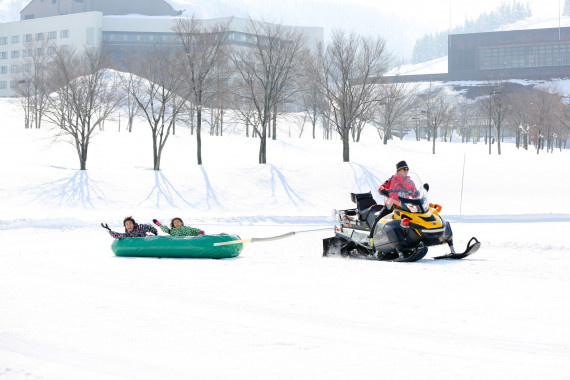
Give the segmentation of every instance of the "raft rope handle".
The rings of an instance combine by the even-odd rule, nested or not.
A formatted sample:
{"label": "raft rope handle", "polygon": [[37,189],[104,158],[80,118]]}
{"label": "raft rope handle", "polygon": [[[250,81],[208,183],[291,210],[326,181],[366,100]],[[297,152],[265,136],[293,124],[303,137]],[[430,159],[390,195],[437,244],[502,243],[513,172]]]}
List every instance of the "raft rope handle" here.
{"label": "raft rope handle", "polygon": [[315,229],[298,231],[293,231],[283,234],[269,237],[259,238],[252,238],[223,242],[213,243],[214,246],[219,246],[246,243],[261,241],[270,241],[277,240],[289,237],[299,233],[313,232],[327,230],[331,229],[331,226],[326,228]]}

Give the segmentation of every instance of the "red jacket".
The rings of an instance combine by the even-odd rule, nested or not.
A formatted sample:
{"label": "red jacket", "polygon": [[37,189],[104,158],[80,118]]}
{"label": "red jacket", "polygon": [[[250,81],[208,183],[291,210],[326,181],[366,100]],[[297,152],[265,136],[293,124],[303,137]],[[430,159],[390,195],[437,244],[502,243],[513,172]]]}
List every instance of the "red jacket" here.
{"label": "red jacket", "polygon": [[380,194],[382,190],[387,190],[389,195],[385,200],[385,204],[389,202],[390,199],[399,203],[399,196],[398,192],[403,191],[409,191],[414,192],[417,190],[414,183],[409,176],[403,177],[398,174],[394,174],[391,178],[387,180],[379,187],[378,191]]}

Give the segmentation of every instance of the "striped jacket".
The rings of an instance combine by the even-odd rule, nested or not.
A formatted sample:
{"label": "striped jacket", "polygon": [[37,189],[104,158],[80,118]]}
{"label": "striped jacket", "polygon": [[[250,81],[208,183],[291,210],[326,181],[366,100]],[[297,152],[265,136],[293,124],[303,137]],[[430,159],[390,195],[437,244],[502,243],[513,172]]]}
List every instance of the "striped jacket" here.
{"label": "striped jacket", "polygon": [[116,239],[121,239],[129,237],[143,237],[147,236],[147,232],[152,234],[157,235],[158,233],[156,228],[148,224],[137,224],[132,231],[128,232],[125,228],[125,233],[118,233],[113,231],[109,231],[111,236]]}

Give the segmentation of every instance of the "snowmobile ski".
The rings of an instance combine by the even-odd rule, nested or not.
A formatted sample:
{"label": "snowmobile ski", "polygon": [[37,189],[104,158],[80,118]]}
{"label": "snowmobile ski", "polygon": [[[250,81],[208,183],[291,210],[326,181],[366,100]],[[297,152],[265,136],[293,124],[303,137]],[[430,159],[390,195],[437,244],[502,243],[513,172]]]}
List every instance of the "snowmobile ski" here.
{"label": "snowmobile ski", "polygon": [[[445,255],[434,257],[435,260],[446,259],[462,259],[476,252],[480,248],[481,244],[475,237],[472,237],[468,242],[466,250],[462,253],[453,253],[453,252],[446,255]],[[472,244],[471,244],[474,240],[476,242]]]}

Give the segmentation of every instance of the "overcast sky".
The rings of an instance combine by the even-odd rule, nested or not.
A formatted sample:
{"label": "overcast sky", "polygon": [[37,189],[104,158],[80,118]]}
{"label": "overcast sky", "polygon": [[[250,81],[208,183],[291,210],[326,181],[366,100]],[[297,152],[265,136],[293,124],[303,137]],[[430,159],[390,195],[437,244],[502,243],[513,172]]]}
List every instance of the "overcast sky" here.
{"label": "overcast sky", "polygon": [[[448,28],[451,20],[452,27],[464,23],[465,18],[476,18],[482,13],[495,10],[501,2],[500,0],[437,0],[433,1],[423,0],[393,0],[389,1],[383,0],[312,0],[321,3],[327,7],[332,7],[336,4],[360,4],[369,6],[385,13],[393,13],[419,24],[432,27],[441,30]],[[529,0],[533,15],[546,15],[557,16],[559,6],[562,11],[564,0]],[[276,4],[280,3],[299,4],[305,0],[278,0],[269,3]],[[251,3],[253,7],[260,4],[267,3],[266,0],[243,0],[244,2]],[[511,4],[511,1],[504,1]]]}
{"label": "overcast sky", "polygon": [[[419,0],[310,0],[321,4],[327,8],[332,8],[339,4],[354,4],[367,5],[382,12],[396,14],[423,26],[430,26],[437,29],[447,29],[451,21],[452,26],[463,23],[466,18],[476,18],[479,14],[490,11],[496,8],[500,2],[499,0],[439,0],[433,1]],[[273,6],[277,9],[289,8],[292,14],[305,0],[237,0],[235,3],[248,4],[251,9],[262,9],[269,12]],[[542,16],[546,15],[557,16],[559,7],[563,8],[564,0],[528,0],[534,15]],[[29,0],[0,0],[0,19],[4,21],[13,21],[17,16],[17,9],[29,2]],[[193,3],[193,0],[166,0],[175,4]],[[277,17],[283,17],[282,13],[273,15]],[[232,0],[222,0],[222,2],[232,2]]]}

